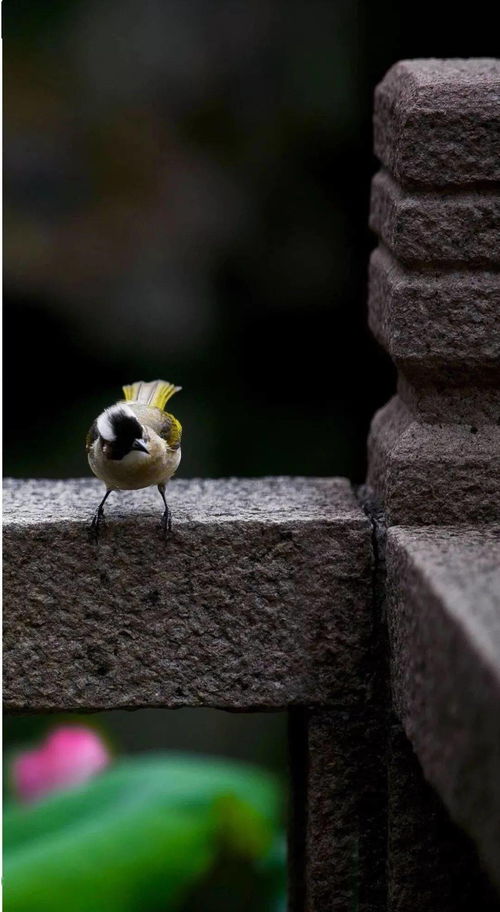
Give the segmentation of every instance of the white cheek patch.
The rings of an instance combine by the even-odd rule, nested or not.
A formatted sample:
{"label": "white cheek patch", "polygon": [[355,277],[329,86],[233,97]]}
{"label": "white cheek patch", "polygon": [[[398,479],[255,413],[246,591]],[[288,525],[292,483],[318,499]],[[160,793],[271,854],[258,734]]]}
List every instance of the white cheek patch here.
{"label": "white cheek patch", "polygon": [[115,440],[116,436],[113,429],[106,410],[98,417],[97,422],[97,429],[100,435],[103,439],[111,442]]}
{"label": "white cheek patch", "polygon": [[135,417],[133,412],[127,405],[121,405],[117,406],[112,406],[106,409],[97,419],[97,429],[101,437],[105,440],[111,442],[116,441],[116,435],[111,420],[114,415],[123,414]]}

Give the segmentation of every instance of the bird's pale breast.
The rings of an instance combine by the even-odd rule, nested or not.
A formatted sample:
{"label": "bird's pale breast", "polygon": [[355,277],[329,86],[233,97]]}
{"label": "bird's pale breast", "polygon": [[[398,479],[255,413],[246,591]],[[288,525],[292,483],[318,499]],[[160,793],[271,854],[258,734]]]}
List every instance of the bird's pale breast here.
{"label": "bird's pale breast", "polygon": [[105,483],[108,488],[128,490],[138,489],[166,482],[175,472],[180,462],[181,456],[180,448],[173,450],[149,427],[147,431],[149,453],[137,451],[132,451],[119,460],[108,459],[102,449],[102,444],[99,437],[89,449],[88,457],[90,466],[95,475]]}

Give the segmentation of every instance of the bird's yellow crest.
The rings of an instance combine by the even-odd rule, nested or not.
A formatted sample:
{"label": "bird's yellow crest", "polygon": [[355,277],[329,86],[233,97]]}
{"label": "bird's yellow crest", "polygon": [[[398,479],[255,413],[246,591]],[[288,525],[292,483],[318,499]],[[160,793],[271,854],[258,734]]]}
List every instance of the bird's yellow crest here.
{"label": "bird's yellow crest", "polygon": [[122,387],[126,401],[140,402],[146,405],[156,407],[163,411],[166,404],[172,396],[183,388],[163,380],[158,380],[149,382],[140,381]]}

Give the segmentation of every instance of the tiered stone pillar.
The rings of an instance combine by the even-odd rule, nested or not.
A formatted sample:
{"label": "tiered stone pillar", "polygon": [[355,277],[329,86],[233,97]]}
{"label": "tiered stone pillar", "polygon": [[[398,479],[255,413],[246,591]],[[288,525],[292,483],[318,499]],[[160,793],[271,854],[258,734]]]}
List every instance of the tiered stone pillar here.
{"label": "tiered stone pillar", "polygon": [[497,60],[405,60],[393,66],[375,92],[375,151],[383,167],[372,181],[371,224],[380,241],[370,261],[369,321],[374,334],[392,358],[399,372],[398,393],[373,419],[369,445],[370,461],[368,481],[381,499],[390,525],[488,522],[500,518],[500,64]]}
{"label": "tiered stone pillar", "polygon": [[397,395],[374,417],[369,442],[369,483],[383,506],[380,523],[387,522],[387,548],[379,541],[378,566],[384,568],[392,703],[395,715],[387,743],[387,910],[395,912],[466,912],[470,909],[498,910],[499,903],[480,866],[500,891],[500,790],[497,783],[500,748],[500,247],[500,61],[484,60],[402,60],[387,73],[375,95],[375,150],[383,166],[372,182],[371,223],[380,241],[370,261],[369,325],[399,370]]}

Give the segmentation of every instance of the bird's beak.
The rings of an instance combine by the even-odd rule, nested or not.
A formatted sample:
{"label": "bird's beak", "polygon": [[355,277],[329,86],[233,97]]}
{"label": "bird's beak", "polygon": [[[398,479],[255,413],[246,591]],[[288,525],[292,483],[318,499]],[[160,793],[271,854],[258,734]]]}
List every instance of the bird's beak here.
{"label": "bird's beak", "polygon": [[149,451],[144,440],[142,439],[136,439],[133,444],[132,446],[132,450],[140,451],[144,452],[148,454],[150,452]]}

